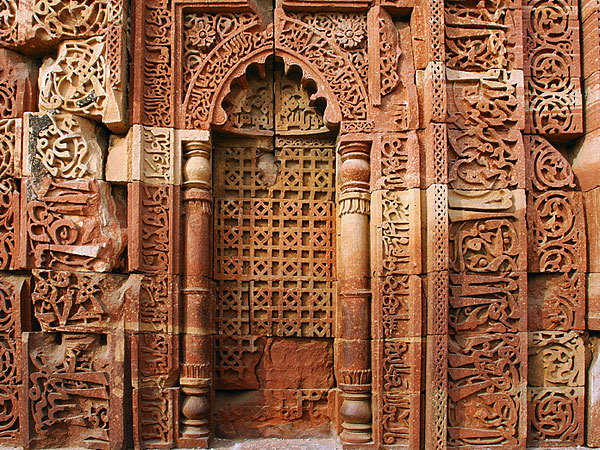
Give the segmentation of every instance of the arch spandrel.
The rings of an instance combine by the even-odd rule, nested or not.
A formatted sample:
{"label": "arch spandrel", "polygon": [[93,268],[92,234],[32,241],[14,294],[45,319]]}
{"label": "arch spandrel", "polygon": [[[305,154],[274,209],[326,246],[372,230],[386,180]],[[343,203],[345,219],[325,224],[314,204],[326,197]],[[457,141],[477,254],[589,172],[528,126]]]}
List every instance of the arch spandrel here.
{"label": "arch spandrel", "polygon": [[284,10],[276,10],[275,23],[261,29],[258,18],[240,27],[238,32],[228,36],[217,44],[199,65],[194,68],[183,101],[183,114],[179,121],[181,128],[209,129],[211,124],[219,125],[225,122],[226,118],[220,104],[230,89],[230,84],[237,78],[241,77],[251,64],[263,64],[268,56],[272,55],[282,58],[287,67],[296,66],[300,67],[305,78],[313,81],[318,88],[310,99],[324,98],[328,106],[325,112],[325,120],[329,123],[336,124],[342,121],[368,121],[370,115],[369,108],[369,98],[363,77],[358,72],[353,62],[340,45],[317,30],[299,20],[286,16]]}

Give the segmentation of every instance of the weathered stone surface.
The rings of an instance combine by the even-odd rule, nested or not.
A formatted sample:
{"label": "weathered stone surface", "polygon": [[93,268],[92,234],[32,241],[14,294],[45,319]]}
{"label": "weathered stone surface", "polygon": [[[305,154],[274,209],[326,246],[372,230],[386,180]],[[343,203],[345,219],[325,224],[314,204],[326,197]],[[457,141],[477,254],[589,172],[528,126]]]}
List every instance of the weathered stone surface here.
{"label": "weathered stone surface", "polygon": [[537,387],[584,386],[585,381],[585,364],[584,343],[579,333],[573,331],[567,332],[543,332],[529,332],[529,342],[528,385]]}
{"label": "weathered stone surface", "polygon": [[106,167],[106,177],[107,181],[122,183],[134,181],[141,181],[156,184],[170,184],[179,185],[181,176],[181,156],[175,147],[175,130],[167,128],[147,127],[139,125],[133,125],[125,137],[115,135],[111,136]]}
{"label": "weathered stone surface", "polygon": [[25,440],[31,448],[54,448],[66,445],[76,447],[85,442],[93,442],[93,446],[98,449],[122,448],[124,441],[124,410],[127,404],[124,382],[124,336],[113,334],[103,339],[100,335],[86,334],[59,334],[39,333],[24,333],[25,357],[23,378],[26,389],[23,404],[28,414],[23,431]]}
{"label": "weathered stone surface", "polygon": [[146,449],[211,448],[216,436],[251,441],[216,443],[216,448],[322,448],[321,437],[333,437],[344,450],[508,450],[600,444],[595,399],[597,335],[600,325],[600,195],[596,136],[600,123],[600,2],[591,0],[361,0],[209,0],[198,2],[183,0],[0,0],[0,81],[0,382],[0,445],[30,448]]}
{"label": "weathered stone surface", "polygon": [[[86,117],[101,122],[114,132],[124,132],[127,115],[125,108],[125,94],[124,81],[120,78],[127,72],[121,68],[122,60],[110,61],[111,57],[124,57],[117,52],[111,55],[108,47],[113,42],[108,42],[102,37],[94,37],[86,40],[64,41],[59,45],[56,58],[46,58],[40,70],[39,83],[40,92],[39,105],[41,111],[61,111]],[[110,71],[118,71],[117,75]]]}
{"label": "weathered stone surface", "polygon": [[43,178],[45,175],[64,179],[80,179],[85,178],[104,179],[104,162],[106,147],[106,138],[102,130],[89,120],[70,114],[30,113],[25,115],[24,122],[24,147],[23,156],[24,162],[23,175],[27,177]]}
{"label": "weathered stone surface", "polygon": [[117,267],[125,241],[122,226],[118,221],[116,207],[108,184],[94,180],[62,180],[49,177],[39,179],[27,178],[22,179],[20,260],[22,267],[51,269],[107,272]]}
{"label": "weathered stone surface", "polygon": [[137,275],[130,276],[110,274],[56,271],[34,270],[34,288],[31,294],[34,315],[44,332],[54,332],[59,331],[75,333],[106,333],[118,328],[122,329],[131,324],[135,315],[134,307],[138,304],[132,299],[140,293],[141,276]]}
{"label": "weathered stone surface", "polygon": [[215,401],[216,411],[217,433],[224,438],[242,436],[248,438],[271,437],[287,438],[316,437],[325,437],[329,435],[329,422],[327,414],[328,406],[328,389],[270,389],[262,390],[240,391],[218,391]]}
{"label": "weathered stone surface", "polygon": [[261,389],[329,389],[334,387],[333,368],[333,347],[331,341],[312,339],[288,339],[275,338],[267,339],[261,359],[255,370],[258,381]]}
{"label": "weathered stone surface", "polygon": [[530,274],[528,278],[528,289],[529,331],[558,331],[585,330],[586,300],[586,276],[582,273],[565,273],[563,274]]}
{"label": "weathered stone surface", "polygon": [[[37,68],[34,62],[28,60],[18,53],[0,47],[0,119],[17,118],[22,118],[24,112],[36,110],[37,90]],[[10,16],[11,10],[5,11],[6,14]]]}
{"label": "weathered stone surface", "polygon": [[[511,334],[507,333],[450,337],[448,355],[448,446],[454,448],[473,445],[484,447],[493,445],[502,448],[520,448],[525,446],[527,423],[526,415],[527,337],[526,333]],[[487,370],[478,370],[485,366]]]}

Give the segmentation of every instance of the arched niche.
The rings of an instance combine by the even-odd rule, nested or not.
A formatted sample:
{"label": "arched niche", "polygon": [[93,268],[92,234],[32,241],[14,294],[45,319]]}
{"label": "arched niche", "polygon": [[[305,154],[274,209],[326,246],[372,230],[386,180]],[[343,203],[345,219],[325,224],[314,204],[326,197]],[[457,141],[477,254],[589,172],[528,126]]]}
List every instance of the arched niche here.
{"label": "arched niche", "polygon": [[281,59],[266,58],[265,64],[251,64],[242,76],[232,81],[220,104],[226,120],[212,127],[213,186],[214,204],[213,227],[214,231],[213,274],[215,285],[215,433],[217,437],[232,438],[280,437],[285,438],[328,437],[331,431],[333,399],[330,394],[336,387],[333,352],[336,296],[336,130],[329,127],[324,116],[327,106],[322,98],[313,99],[317,88],[297,66],[286,66]]}

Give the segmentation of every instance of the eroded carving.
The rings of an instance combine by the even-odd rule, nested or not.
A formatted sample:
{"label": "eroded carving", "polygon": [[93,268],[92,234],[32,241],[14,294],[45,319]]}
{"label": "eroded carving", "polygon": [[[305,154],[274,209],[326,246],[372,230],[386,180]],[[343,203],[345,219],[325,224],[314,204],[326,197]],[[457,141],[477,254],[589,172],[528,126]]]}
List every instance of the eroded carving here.
{"label": "eroded carving", "polygon": [[121,228],[116,215],[116,207],[107,184],[96,180],[60,180],[47,177],[40,180],[24,179],[21,203],[21,256],[23,265],[30,268],[42,268],[66,270],[107,272],[117,266],[124,242]]}
{"label": "eroded carving", "polygon": [[29,358],[26,368],[27,392],[31,428],[25,432],[33,448],[56,447],[63,445],[82,445],[91,449],[108,449],[122,442],[122,417],[122,401],[116,391],[123,392],[123,337],[110,335],[107,343],[103,343],[99,335],[30,333],[25,336]]}
{"label": "eroded carving", "polygon": [[27,141],[25,148],[26,163],[24,169],[24,176],[42,177],[46,175],[64,179],[94,178],[103,179],[103,160],[106,141],[102,132],[92,121],[70,114],[31,113],[25,115],[25,134]]}
{"label": "eroded carving", "polygon": [[448,356],[448,446],[454,448],[465,446],[523,446],[525,442],[525,427],[521,424],[525,420],[526,394],[523,382],[526,376],[525,370],[526,344],[522,334],[488,334],[484,335],[450,337]]}

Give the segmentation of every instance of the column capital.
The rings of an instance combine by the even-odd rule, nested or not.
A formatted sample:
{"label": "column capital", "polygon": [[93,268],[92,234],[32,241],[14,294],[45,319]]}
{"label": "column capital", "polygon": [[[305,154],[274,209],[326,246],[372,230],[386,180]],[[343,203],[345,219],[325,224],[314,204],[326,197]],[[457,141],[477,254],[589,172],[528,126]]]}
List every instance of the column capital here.
{"label": "column capital", "polygon": [[212,146],[210,141],[194,141],[185,143],[183,149],[183,185],[184,189],[193,188],[198,188],[210,191],[212,186],[212,165],[211,160]]}

